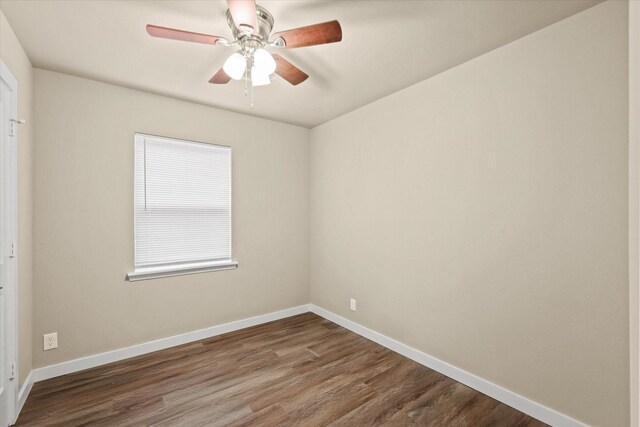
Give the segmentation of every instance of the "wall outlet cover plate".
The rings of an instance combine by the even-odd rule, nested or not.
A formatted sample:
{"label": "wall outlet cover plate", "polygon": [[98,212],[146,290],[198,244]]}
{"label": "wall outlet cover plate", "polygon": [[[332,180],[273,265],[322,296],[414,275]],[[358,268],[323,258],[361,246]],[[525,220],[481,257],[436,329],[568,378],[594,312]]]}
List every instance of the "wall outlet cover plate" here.
{"label": "wall outlet cover plate", "polygon": [[44,334],[43,339],[43,350],[45,351],[57,348],[58,346],[58,341],[57,332],[53,332],[55,333]]}

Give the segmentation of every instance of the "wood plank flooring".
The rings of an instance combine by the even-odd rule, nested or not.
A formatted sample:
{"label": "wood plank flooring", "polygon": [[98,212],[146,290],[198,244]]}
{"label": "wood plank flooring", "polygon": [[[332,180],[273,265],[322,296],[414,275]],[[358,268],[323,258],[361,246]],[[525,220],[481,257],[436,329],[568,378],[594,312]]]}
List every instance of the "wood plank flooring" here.
{"label": "wood plank flooring", "polygon": [[64,376],[36,383],[18,420],[17,426],[140,426],[151,425],[174,426],[273,426],[290,425],[313,426],[410,426],[545,426],[541,422],[341,327],[314,314],[308,313]]}

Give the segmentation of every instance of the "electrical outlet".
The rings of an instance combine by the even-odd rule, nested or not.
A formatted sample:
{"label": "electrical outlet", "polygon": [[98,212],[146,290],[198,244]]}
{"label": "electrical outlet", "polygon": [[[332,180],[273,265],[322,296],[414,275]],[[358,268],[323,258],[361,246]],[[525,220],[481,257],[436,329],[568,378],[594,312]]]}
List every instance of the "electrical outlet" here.
{"label": "electrical outlet", "polygon": [[58,347],[58,341],[57,332],[52,332],[54,333],[44,334],[43,339],[44,343],[43,347],[44,351],[54,349]]}
{"label": "electrical outlet", "polygon": [[356,299],[351,298],[350,301],[350,308],[352,311],[356,311]]}

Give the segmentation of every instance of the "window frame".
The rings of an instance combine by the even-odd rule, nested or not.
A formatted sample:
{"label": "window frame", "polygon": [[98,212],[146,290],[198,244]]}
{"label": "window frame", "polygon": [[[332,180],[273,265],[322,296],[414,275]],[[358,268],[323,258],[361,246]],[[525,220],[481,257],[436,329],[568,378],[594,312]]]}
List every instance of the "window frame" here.
{"label": "window frame", "polygon": [[[131,282],[150,279],[208,272],[235,269],[238,267],[238,263],[233,257],[233,155],[231,146],[178,138],[157,135],[148,133],[136,132],[133,139],[133,203],[133,232],[134,270],[126,275],[126,280]],[[136,245],[136,224],[137,218],[135,194],[136,180],[136,147],[138,138],[151,137],[181,143],[204,144],[229,149],[230,154],[229,167],[230,174],[229,189],[230,194],[229,207],[229,251],[230,259],[221,261],[188,261],[162,265],[143,267],[136,267],[135,261]]]}

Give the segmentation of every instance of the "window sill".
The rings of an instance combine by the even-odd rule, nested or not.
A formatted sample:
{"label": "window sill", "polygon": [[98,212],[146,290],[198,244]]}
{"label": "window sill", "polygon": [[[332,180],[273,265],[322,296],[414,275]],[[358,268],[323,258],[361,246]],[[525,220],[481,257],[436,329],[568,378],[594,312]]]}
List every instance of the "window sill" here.
{"label": "window sill", "polygon": [[127,274],[126,279],[131,282],[159,278],[176,276],[224,270],[235,269],[238,267],[238,262],[234,261],[228,261],[220,263],[197,263],[180,266],[145,268]]}

